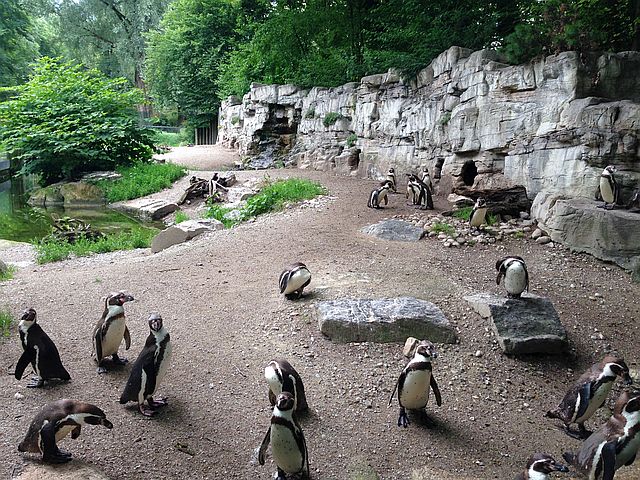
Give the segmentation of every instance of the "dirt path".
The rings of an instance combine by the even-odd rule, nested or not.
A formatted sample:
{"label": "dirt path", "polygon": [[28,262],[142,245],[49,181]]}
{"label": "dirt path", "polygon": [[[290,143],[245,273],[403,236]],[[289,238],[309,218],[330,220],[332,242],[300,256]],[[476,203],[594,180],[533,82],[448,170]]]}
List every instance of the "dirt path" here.
{"label": "dirt path", "polygon": [[[269,424],[270,412],[262,369],[270,359],[281,356],[289,359],[303,377],[312,413],[302,423],[308,443],[313,479],[373,478],[372,470],[384,479],[411,479],[413,470],[429,466],[423,478],[512,479],[532,452],[543,451],[557,456],[580,446],[541,416],[558,402],[570,381],[607,350],[617,350],[638,370],[640,290],[621,269],[585,256],[519,239],[492,245],[447,249],[434,240],[406,243],[380,241],[360,233],[358,229],[386,217],[415,213],[401,195],[392,195],[389,208],[379,211],[366,208],[366,197],[375,181],[297,170],[273,170],[270,177],[302,176],[320,181],[329,188],[332,198],[317,208],[295,208],[152,255],[146,249],[21,269],[12,282],[0,284],[0,304],[7,304],[15,314],[31,305],[38,311],[40,323],[57,344],[72,380],[69,384],[33,391],[10,375],[21,351],[16,332],[0,345],[3,374],[0,381],[0,476],[8,477],[33,461],[15,450],[36,410],[46,402],[65,397],[86,400],[102,407],[114,424],[113,430],[85,427],[79,439],[62,444],[80,461],[96,466],[113,479],[190,478],[270,479],[274,469],[271,458],[264,467],[251,464],[251,458]],[[435,302],[459,330],[461,344],[441,347],[434,373],[442,391],[443,405],[428,408],[437,425],[428,429],[417,420],[407,430],[396,427],[397,407],[387,408],[388,398],[404,362],[399,344],[335,344],[320,335],[313,313],[316,300],[346,297],[377,297],[409,295]],[[469,310],[461,295],[479,291],[500,291],[495,284],[494,261],[507,252],[524,256],[529,266],[532,293],[551,296],[570,335],[571,354],[563,358],[508,358],[501,354],[486,322]],[[148,334],[146,319],[151,310],[162,313],[173,343],[173,361],[160,391],[171,403],[151,421],[117,402],[130,368],[97,377],[89,338],[107,292],[128,289],[137,299],[126,307],[133,345],[127,355],[133,361]],[[277,292],[277,277],[284,265],[297,260],[306,262],[313,274],[308,296],[297,302],[285,301]],[[188,444],[194,456],[178,451],[177,443]],[[606,416],[603,411],[588,426],[599,425]],[[257,175],[253,172],[239,172],[240,179]],[[626,474],[638,479],[638,467]],[[436,207],[445,208],[445,201],[437,198]]]}

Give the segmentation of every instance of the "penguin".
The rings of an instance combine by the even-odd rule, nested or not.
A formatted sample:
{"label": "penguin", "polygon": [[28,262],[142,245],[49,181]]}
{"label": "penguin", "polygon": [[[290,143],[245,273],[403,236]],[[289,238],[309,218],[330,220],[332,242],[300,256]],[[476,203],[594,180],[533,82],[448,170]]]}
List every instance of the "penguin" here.
{"label": "penguin", "polygon": [[614,209],[617,201],[619,191],[619,187],[615,179],[614,173],[617,171],[615,167],[610,165],[605,168],[601,174],[599,184],[600,188],[600,192],[602,199],[605,203],[600,207],[606,209]]}
{"label": "penguin", "polygon": [[125,358],[120,358],[117,353],[121,342],[124,337],[126,350],[129,350],[131,342],[130,334],[125,322],[124,303],[134,300],[134,297],[124,292],[111,293],[105,300],[105,308],[101,318],[97,323],[92,333],[93,343],[93,348],[98,367],[97,372],[101,374],[107,371],[103,364],[103,359],[110,355],[114,365],[124,365],[129,361]]}
{"label": "penguin", "polygon": [[[169,334],[163,325],[162,317],[156,313],[151,313],[149,317],[150,333],[141,352],[134,363],[127,383],[119,401],[124,404],[130,401],[137,401],[140,412],[146,416],[152,416],[156,414],[156,409],[168,403],[166,399],[153,400],[153,396],[164,377],[171,360],[172,351]],[[143,407],[145,399],[151,409]]]}
{"label": "penguin", "polygon": [[388,171],[386,176],[385,181],[390,183],[390,190],[391,190],[395,193],[397,193],[397,187],[395,171],[393,167],[390,167]]}
{"label": "penguin", "polygon": [[393,390],[388,405],[390,406],[396,391],[398,392],[398,400],[400,407],[398,422],[398,426],[406,427],[410,424],[406,409],[417,410],[425,408],[429,399],[430,389],[432,389],[435,396],[437,405],[441,407],[442,401],[440,391],[436,381],[432,373],[432,359],[438,358],[435,347],[429,340],[423,340],[417,347],[413,358],[405,367],[401,373]]}
{"label": "penguin", "polygon": [[515,480],[549,480],[549,474],[554,471],[567,472],[570,470],[564,465],[556,462],[553,457],[545,453],[536,453],[529,458],[527,463],[526,470],[515,477]]}
{"label": "penguin", "polygon": [[384,181],[380,187],[374,190],[370,193],[369,200],[367,206],[370,208],[374,208],[378,209],[382,207],[381,206],[382,200],[386,206],[388,203],[388,192],[391,187],[390,181]]}
{"label": "penguin", "polygon": [[287,267],[279,276],[279,283],[280,293],[285,295],[286,298],[292,300],[301,298],[303,294],[303,289],[308,286],[311,280],[311,275],[306,265],[300,262],[295,262]]}
{"label": "penguin", "polygon": [[488,209],[487,204],[485,198],[479,197],[476,201],[469,218],[469,223],[470,227],[479,228],[484,222],[485,224],[486,214]]}
{"label": "penguin", "polygon": [[269,386],[269,392],[268,394],[271,405],[275,405],[277,395],[283,391],[291,393],[295,399],[294,412],[299,413],[309,410],[305,394],[304,386],[300,376],[293,366],[287,361],[283,359],[278,359],[270,362],[265,369],[265,377]]}
{"label": "penguin", "polygon": [[509,298],[519,298],[524,291],[529,289],[529,280],[527,268],[523,259],[518,256],[510,256],[496,261],[496,269],[498,273],[496,280],[498,286],[504,277],[504,284]]}
{"label": "penguin", "polygon": [[113,428],[112,423],[106,418],[106,414],[99,408],[94,405],[76,400],[62,399],[53,402],[46,405],[40,410],[31,423],[26,435],[18,447],[19,452],[42,453],[44,463],[65,463],[71,460],[72,454],[61,450],[57,446],[57,442],[63,439],[71,432],[71,439],[77,439],[81,432],[82,425],[101,425],[109,429]]}
{"label": "penguin", "polygon": [[420,191],[419,185],[411,180],[411,175],[407,174],[409,177],[407,181],[406,193],[405,198],[408,200],[411,196],[411,205],[415,205],[418,204],[418,200]]}
{"label": "penguin", "polygon": [[434,208],[432,196],[431,191],[426,184],[415,175],[413,174],[409,174],[409,181],[418,192],[417,199],[414,194],[414,204],[419,206],[419,208],[424,209],[432,209]]}
{"label": "penguin", "polygon": [[429,171],[427,167],[428,166],[423,166],[422,169],[421,181],[426,185],[431,194],[434,192],[433,185]]}
{"label": "penguin", "polygon": [[[622,358],[607,355],[602,361],[594,365],[582,375],[568,391],[557,408],[547,412],[546,417],[560,419],[565,423],[565,432],[571,437],[581,439],[587,438],[591,433],[585,428],[584,424],[604,403],[617,377],[622,377],[627,385],[632,383],[628,367]],[[577,423],[580,432],[573,431],[569,427],[573,423]]]}
{"label": "penguin", "polygon": [[265,465],[265,453],[270,442],[271,444],[273,458],[277,467],[277,475],[276,480],[285,480],[287,474],[296,474],[305,479],[309,478],[308,452],[303,432],[294,415],[293,416],[295,400],[292,394],[288,392],[282,392],[277,396],[271,419],[271,424],[258,450],[258,460],[260,465]]}
{"label": "penguin", "polygon": [[617,470],[624,466],[629,466],[634,462],[640,447],[640,396],[631,397],[628,392],[624,392],[619,398],[614,409],[614,413],[609,420],[591,435],[583,444],[578,453],[566,452],[562,455],[566,461],[574,466],[580,474],[589,479],[613,480]]}
{"label": "penguin", "polygon": [[27,388],[39,388],[43,386],[45,380],[56,379],[67,381],[71,378],[69,374],[62,364],[59,353],[54,343],[50,338],[37,323],[37,315],[35,309],[31,308],[25,310],[21,318],[18,329],[23,349],[23,352],[16,366],[14,374],[17,380],[21,380],[26,367],[31,364],[36,374],[33,378],[31,382],[27,384]]}

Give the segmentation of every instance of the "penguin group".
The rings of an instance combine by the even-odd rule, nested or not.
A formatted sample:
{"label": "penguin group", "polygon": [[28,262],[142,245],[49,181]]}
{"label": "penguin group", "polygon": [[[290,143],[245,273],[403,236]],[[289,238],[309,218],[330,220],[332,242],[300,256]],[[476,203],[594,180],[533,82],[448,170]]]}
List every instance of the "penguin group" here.
{"label": "penguin group", "polygon": [[[428,167],[424,166],[421,169],[421,174],[407,173],[406,198],[411,201],[410,205],[414,205],[421,209],[434,209],[433,199],[434,189]],[[388,196],[389,192],[398,193],[397,186],[396,170],[392,167],[388,170],[384,179],[379,186],[374,189],[370,192],[367,204],[368,208],[382,209],[382,204],[387,205],[389,201]]]}

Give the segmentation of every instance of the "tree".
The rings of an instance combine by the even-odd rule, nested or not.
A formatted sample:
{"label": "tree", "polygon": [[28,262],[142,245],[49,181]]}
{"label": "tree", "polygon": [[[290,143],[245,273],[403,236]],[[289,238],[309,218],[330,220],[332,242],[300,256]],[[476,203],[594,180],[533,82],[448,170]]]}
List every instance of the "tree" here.
{"label": "tree", "polygon": [[109,79],[95,69],[89,71],[77,64],[65,63],[45,57],[36,64],[34,73],[26,84],[15,88],[16,97],[0,104],[0,144],[9,155],[23,164],[22,173],[36,173],[41,175],[44,184],[49,184],[63,178],[73,178],[86,171],[112,169],[120,165],[129,165],[136,161],[148,161],[153,153],[153,142],[148,131],[139,127],[136,106],[144,100],[140,90],[128,88],[129,82],[125,78]]}
{"label": "tree", "polygon": [[0,86],[16,85],[26,79],[29,69],[29,64],[38,56],[39,46],[33,34],[33,26],[30,18],[18,0],[3,0],[0,4]]}

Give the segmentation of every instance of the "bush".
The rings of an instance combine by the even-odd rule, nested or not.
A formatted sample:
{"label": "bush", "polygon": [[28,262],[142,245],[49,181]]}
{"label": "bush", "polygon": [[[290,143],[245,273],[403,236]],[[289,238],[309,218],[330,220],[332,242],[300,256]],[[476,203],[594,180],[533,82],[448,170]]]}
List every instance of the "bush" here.
{"label": "bush", "polygon": [[340,119],[344,118],[342,114],[338,112],[327,112],[323,120],[323,125],[328,128],[328,127],[333,125]]}
{"label": "bush", "polygon": [[358,138],[356,134],[355,133],[351,133],[346,139],[346,144],[348,148],[350,148],[354,146],[357,141]]}
{"label": "bush", "polygon": [[7,154],[23,164],[21,173],[40,173],[44,185],[49,184],[64,178],[73,178],[84,172],[99,170],[111,170],[118,166],[129,165],[137,161],[148,161],[154,152],[151,134],[147,129],[140,128],[136,106],[143,102],[143,95],[138,89],[129,89],[125,78],[109,79],[96,70],[86,70],[81,66],[44,57],[36,64],[34,73],[26,84],[14,88],[17,96],[0,104],[0,141]]}
{"label": "bush", "polygon": [[152,135],[155,145],[160,146],[167,146],[174,147],[181,146],[185,145],[189,143],[186,132],[183,128],[179,133],[170,132],[166,132],[158,130],[154,130]]}

